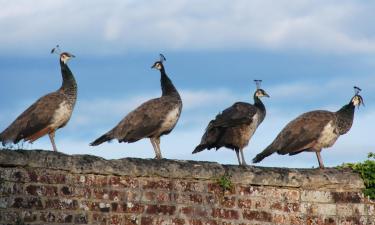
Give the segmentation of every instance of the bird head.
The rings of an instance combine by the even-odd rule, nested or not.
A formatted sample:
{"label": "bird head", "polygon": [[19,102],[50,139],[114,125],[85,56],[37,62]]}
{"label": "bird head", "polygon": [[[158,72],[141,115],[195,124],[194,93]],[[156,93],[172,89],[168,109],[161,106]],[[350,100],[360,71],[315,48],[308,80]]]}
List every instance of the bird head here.
{"label": "bird head", "polygon": [[260,87],[262,80],[254,80],[254,81],[256,84],[257,89],[254,94],[254,96],[259,98],[262,97],[270,97],[264,90],[260,88]]}
{"label": "bird head", "polygon": [[163,54],[160,54],[160,59],[154,63],[152,67],[150,67],[158,70],[162,70],[164,68],[163,63],[165,60],[166,62],[166,59]]}
{"label": "bird head", "polygon": [[59,45],[56,46],[56,47],[51,50],[51,54],[59,54],[60,56],[60,61],[65,64],[70,60],[70,59],[76,57],[72,54],[67,52],[61,52],[61,48],[60,50]]}
{"label": "bird head", "polygon": [[360,105],[364,105],[364,103],[363,99],[361,95],[359,95],[359,92],[362,90],[358,87],[354,86],[355,95],[352,97],[351,102],[353,105],[359,107]]}

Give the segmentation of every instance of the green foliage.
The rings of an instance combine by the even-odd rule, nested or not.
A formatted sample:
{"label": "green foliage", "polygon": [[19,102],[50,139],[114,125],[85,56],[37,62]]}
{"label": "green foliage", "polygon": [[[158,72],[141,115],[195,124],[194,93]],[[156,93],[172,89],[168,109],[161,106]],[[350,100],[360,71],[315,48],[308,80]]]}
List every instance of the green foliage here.
{"label": "green foliage", "polygon": [[231,180],[230,181],[230,176],[228,175],[224,175],[220,177],[217,181],[217,182],[220,186],[222,188],[223,192],[230,190],[232,190],[233,186],[233,184]]}
{"label": "green foliage", "polygon": [[355,172],[359,173],[363,180],[366,187],[363,193],[371,199],[375,199],[375,153],[370,152],[368,155],[368,159],[363,162],[357,163],[346,163],[339,167],[342,168],[350,168],[354,170]]}

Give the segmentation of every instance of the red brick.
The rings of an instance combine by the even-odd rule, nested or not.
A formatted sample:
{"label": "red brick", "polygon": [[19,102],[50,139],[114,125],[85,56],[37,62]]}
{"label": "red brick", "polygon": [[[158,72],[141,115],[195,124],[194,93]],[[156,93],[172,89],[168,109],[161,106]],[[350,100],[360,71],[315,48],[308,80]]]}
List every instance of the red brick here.
{"label": "red brick", "polygon": [[197,217],[207,217],[208,213],[206,209],[202,207],[198,207],[188,206],[186,207],[182,207],[180,211],[181,211],[181,213],[187,216],[192,218]]}
{"label": "red brick", "polygon": [[14,198],[12,203],[11,206],[11,207],[15,208],[26,209],[35,209],[39,210],[43,209],[43,205],[41,199],[38,197],[27,197],[21,198],[23,197],[17,197],[19,198]]}
{"label": "red brick", "polygon": [[361,194],[357,192],[332,192],[331,194],[333,199],[335,203],[361,203]]}
{"label": "red brick", "polygon": [[243,208],[250,209],[252,207],[251,203],[252,203],[251,199],[239,199],[238,202],[238,206],[239,208]]}
{"label": "red brick", "polygon": [[199,204],[203,203],[203,198],[201,194],[195,193],[179,193],[181,194],[176,194],[176,200],[178,203],[187,204]]}
{"label": "red brick", "polygon": [[122,202],[120,203],[112,203],[112,210],[115,212],[121,213],[125,213],[140,214],[144,212],[145,206],[139,203],[127,202]]}
{"label": "red brick", "polygon": [[300,210],[300,204],[296,203],[286,203],[284,206],[284,211],[289,212],[299,212]]}
{"label": "red brick", "polygon": [[204,190],[204,185],[202,183],[198,182],[186,181],[182,181],[180,180],[175,182],[175,190],[182,192],[203,192]]}
{"label": "red brick", "polygon": [[139,184],[138,180],[133,178],[128,177],[112,176],[109,179],[109,185],[114,188],[134,188],[132,189],[138,188]]}
{"label": "red brick", "polygon": [[172,181],[168,180],[144,180],[144,182],[142,188],[145,189],[151,189],[155,190],[159,189],[166,190],[171,190],[173,189],[173,185]]}
{"label": "red brick", "polygon": [[270,213],[263,211],[255,211],[245,210],[243,213],[243,218],[248,220],[252,220],[266,222],[271,222],[272,220],[272,215]]}
{"label": "red brick", "polygon": [[37,196],[54,197],[58,196],[58,194],[57,187],[53,186],[46,186],[32,185],[28,185],[26,188],[26,194],[31,195]]}
{"label": "red brick", "polygon": [[77,175],[75,179],[75,181],[78,185],[79,184],[91,187],[95,186],[98,187],[104,187],[108,185],[108,176],[96,175],[90,174],[92,175]]}
{"label": "red brick", "polygon": [[222,195],[231,195],[235,194],[236,189],[233,185],[233,188],[229,190],[224,190],[219,184],[215,183],[209,183],[208,186],[208,192],[213,194],[221,196]]}
{"label": "red brick", "polygon": [[68,210],[74,210],[78,208],[78,204],[77,200],[67,199],[47,199],[45,202],[45,208],[48,209]]}
{"label": "red brick", "polygon": [[132,216],[128,215],[125,215],[124,220],[124,225],[138,225],[139,223],[139,219],[133,215]]}
{"label": "red brick", "polygon": [[172,215],[174,214],[176,210],[176,206],[164,205],[148,205],[146,208],[146,212],[147,214],[160,215]]}
{"label": "red brick", "polygon": [[229,209],[225,209],[215,208],[211,210],[213,211],[212,212],[211,216],[215,218],[230,219],[239,219],[239,215],[238,211]]}

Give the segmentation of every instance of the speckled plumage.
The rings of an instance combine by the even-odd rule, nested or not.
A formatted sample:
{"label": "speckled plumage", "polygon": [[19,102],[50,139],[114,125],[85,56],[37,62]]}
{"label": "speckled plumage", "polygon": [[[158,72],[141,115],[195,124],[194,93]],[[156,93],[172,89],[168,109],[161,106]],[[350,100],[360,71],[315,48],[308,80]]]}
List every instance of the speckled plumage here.
{"label": "speckled plumage", "polygon": [[237,157],[240,150],[244,161],[241,163],[239,158],[239,163],[245,165],[246,163],[244,159],[242,150],[248,145],[249,141],[255,132],[257,128],[262,122],[266,115],[266,110],[260,99],[254,94],[254,105],[249,103],[241,102],[234,103],[232,106],[226,109],[221,113],[217,115],[215,119],[210,121],[203,136],[202,137],[201,142],[195,149],[192,154],[197,153],[205,149],[209,150],[213,148],[218,149],[222,147],[226,147],[236,151]]}
{"label": "speckled plumage", "polygon": [[49,133],[54,150],[57,151],[53,138],[56,130],[63,127],[68,123],[73,111],[77,97],[77,85],[73,75],[69,68],[62,59],[63,55],[67,57],[73,56],[68,53],[62,53],[60,57],[60,64],[63,81],[61,88],[56,91],[42,97],[33,104],[25,111],[8,127],[0,134],[0,141],[4,146],[8,143],[13,143],[15,144],[22,140],[33,142],[44,135]]}
{"label": "speckled plumage", "polygon": [[182,107],[182,101],[178,92],[171,81],[166,74],[162,61],[159,61],[154,64],[153,68],[155,68],[158,64],[161,75],[161,80],[162,96],[159,98],[152,99],[144,103],[131,112],[116,126],[111,130],[94,141],[89,145],[96,146],[104,142],[116,139],[120,142],[127,142],[129,143],[137,141],[144,138],[150,138],[156,154],[156,158],[162,158],[160,148],[160,136],[168,134],[171,132],[177,123],[181,113]]}
{"label": "speckled plumage", "polygon": [[287,124],[268,147],[256,156],[253,160],[254,163],[258,163],[266,157],[276,152],[282,155],[288,154],[293,155],[306,151],[316,152],[320,167],[324,167],[321,158],[320,153],[323,148],[331,147],[335,143],[339,136],[348,132],[352,125],[354,116],[355,106],[352,101],[357,95],[352,98],[350,103],[344,106],[336,112],[320,110],[308,112],[301,115]]}

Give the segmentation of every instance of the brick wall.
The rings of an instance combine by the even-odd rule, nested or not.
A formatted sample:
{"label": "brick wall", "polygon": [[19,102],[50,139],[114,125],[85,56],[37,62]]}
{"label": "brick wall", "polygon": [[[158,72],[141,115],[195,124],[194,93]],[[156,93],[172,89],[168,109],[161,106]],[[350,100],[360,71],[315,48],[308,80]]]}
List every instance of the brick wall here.
{"label": "brick wall", "polygon": [[[243,168],[206,162],[166,160],[133,159],[109,160],[87,155],[71,156],[48,151],[10,151],[2,150],[0,154],[0,224],[97,224],[103,225],[120,224],[131,225],[170,224],[181,225],[185,224],[198,225],[293,224],[375,224],[375,204],[362,196],[363,182],[357,175],[348,170],[325,169],[294,169],[253,167]],[[233,184],[233,188],[225,191],[216,181],[224,175],[229,176]]]}

